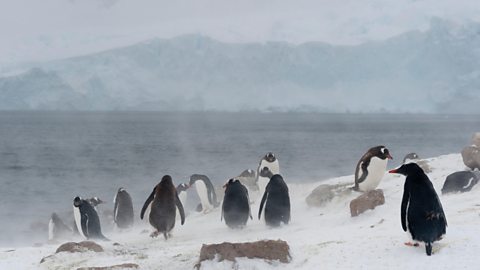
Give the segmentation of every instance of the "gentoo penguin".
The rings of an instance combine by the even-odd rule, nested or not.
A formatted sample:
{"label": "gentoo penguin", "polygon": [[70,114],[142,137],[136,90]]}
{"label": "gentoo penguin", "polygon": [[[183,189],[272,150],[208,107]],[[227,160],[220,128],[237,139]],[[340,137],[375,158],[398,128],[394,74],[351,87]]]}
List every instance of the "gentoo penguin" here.
{"label": "gentoo penguin", "polygon": [[260,195],[264,194],[265,188],[267,185],[270,179],[262,176],[261,175],[260,173],[262,169],[266,167],[267,168],[274,174],[278,174],[280,173],[278,160],[273,153],[269,152],[261,159],[259,165],[257,169],[257,177],[256,181]]}
{"label": "gentoo penguin", "polygon": [[402,164],[404,164],[414,162],[418,160],[419,158],[419,156],[415,153],[410,153],[406,155],[403,160]]}
{"label": "gentoo penguin", "polygon": [[274,174],[267,185],[261,201],[258,216],[259,220],[260,219],[263,208],[265,204],[265,212],[264,216],[267,225],[272,226],[279,226],[281,222],[288,224],[290,220],[290,201],[288,187],[280,174]]}
{"label": "gentoo penguin", "polygon": [[430,256],[432,252],[432,243],[441,239],[446,232],[447,221],[440,201],[431,182],[428,177],[420,167],[415,162],[403,165],[396,169],[389,171],[389,173],[398,173],[406,176],[404,187],[404,191],[401,206],[401,221],[403,230],[408,231],[411,235],[413,240],[420,241],[425,243],[427,256]]}
{"label": "gentoo penguin", "polygon": [[218,206],[217,198],[214,187],[209,178],[206,175],[194,174],[190,176],[189,186],[195,185],[196,190],[201,202],[202,210],[204,213],[209,211]]}
{"label": "gentoo penguin", "polygon": [[238,180],[230,179],[225,186],[225,195],[223,200],[222,209],[222,215],[221,221],[223,217],[228,227],[233,228],[241,228],[246,225],[249,216],[252,220],[252,218],[250,210],[249,197],[247,188]]}
{"label": "gentoo penguin", "polygon": [[455,172],[447,176],[441,191],[443,195],[444,194],[452,192],[466,192],[471,190],[479,181],[479,172],[465,171],[458,171],[460,172]]}
{"label": "gentoo penguin", "polygon": [[370,148],[361,158],[357,164],[355,172],[355,185],[353,189],[357,191],[368,191],[376,189],[385,173],[388,159],[392,159],[388,149],[384,146],[375,146],[377,147]]}
{"label": "gentoo penguin", "polygon": [[181,224],[183,225],[185,221],[185,215],[183,206],[179,198],[176,190],[170,175],[164,175],[160,183],[156,185],[152,192],[145,202],[141,211],[140,219],[143,219],[146,208],[151,204],[149,218],[149,223],[157,230],[151,234],[151,237],[155,237],[162,232],[166,240],[170,235],[170,231],[175,227],[176,211],[176,207],[179,210],[181,218]]}
{"label": "gentoo penguin", "polygon": [[246,169],[248,170],[244,170],[241,174],[240,173],[237,177],[233,178],[239,180],[242,184],[250,190],[254,191],[258,190],[258,187],[256,183],[257,179],[257,173],[256,171],[251,169]]}
{"label": "gentoo penguin", "polygon": [[93,206],[86,200],[84,200],[79,197],[75,197],[73,203],[73,209],[75,221],[76,226],[80,234],[87,239],[97,239],[108,240],[102,233],[101,228],[100,221],[97,213]]}
{"label": "gentoo penguin", "polygon": [[187,198],[187,191],[190,186],[188,184],[184,183],[180,184],[176,187],[176,189],[177,193],[180,200],[183,206],[186,206]]}
{"label": "gentoo penguin", "polygon": [[86,199],[86,201],[92,205],[92,206],[96,208],[99,204],[101,204],[105,203],[104,201],[97,197],[93,197],[89,199]]}
{"label": "gentoo penguin", "polygon": [[123,229],[128,228],[132,226],[134,221],[134,216],[133,205],[131,197],[125,189],[121,187],[118,190],[116,195],[114,199],[114,210],[113,214],[114,222],[118,228]]}
{"label": "gentoo penguin", "polygon": [[50,240],[63,239],[73,235],[73,231],[64,223],[56,213],[52,213],[51,218],[48,225],[49,233],[48,240]]}

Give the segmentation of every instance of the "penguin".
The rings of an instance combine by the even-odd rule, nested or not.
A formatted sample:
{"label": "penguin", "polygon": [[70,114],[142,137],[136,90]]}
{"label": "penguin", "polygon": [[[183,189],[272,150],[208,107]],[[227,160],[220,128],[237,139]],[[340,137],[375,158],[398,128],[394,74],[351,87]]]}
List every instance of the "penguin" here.
{"label": "penguin", "polygon": [[281,222],[288,224],[290,220],[290,202],[288,186],[284,181],[281,175],[275,173],[271,178],[267,185],[261,201],[259,209],[258,217],[260,220],[261,216],[262,210],[265,204],[265,213],[264,215],[266,224],[273,227],[279,226]]}
{"label": "penguin", "polygon": [[465,171],[459,171],[451,174],[447,176],[441,191],[443,195],[444,194],[454,192],[465,192],[469,191],[479,182],[480,174],[479,172]]}
{"label": "penguin", "polygon": [[355,174],[355,186],[352,188],[357,191],[364,191],[362,192],[370,191],[376,189],[385,173],[388,159],[393,159],[388,150],[385,146],[381,145],[381,146],[372,147],[364,154],[358,162],[356,167]]}
{"label": "penguin", "polygon": [[241,174],[240,173],[237,177],[233,178],[238,180],[250,190],[257,191],[258,189],[258,187],[256,183],[257,179],[257,173],[256,171],[251,169],[246,169],[248,170],[244,170]]}
{"label": "penguin", "polygon": [[225,194],[222,206],[221,220],[224,218],[227,226],[233,229],[238,228],[243,228],[246,224],[249,217],[252,219],[250,208],[248,191],[246,187],[238,180],[230,179],[224,187],[225,189]]}
{"label": "penguin", "polygon": [[56,213],[52,213],[48,226],[49,231],[48,240],[50,241],[58,239],[63,239],[73,235],[73,231],[64,223]]}
{"label": "penguin", "polygon": [[170,231],[175,227],[176,211],[176,207],[179,210],[181,218],[181,225],[183,225],[185,221],[185,215],[183,206],[179,198],[171,177],[170,175],[164,175],[160,183],[156,185],[152,192],[143,205],[140,216],[143,220],[146,209],[151,204],[149,218],[149,222],[156,230],[149,236],[154,237],[158,236],[162,232],[166,240],[171,236]]}
{"label": "penguin", "polygon": [[410,153],[406,155],[403,160],[402,163],[403,164],[414,162],[418,160],[419,158],[419,156],[415,153]]}
{"label": "penguin", "polygon": [[261,175],[260,173],[264,167],[268,168],[273,174],[278,174],[280,173],[279,164],[278,160],[272,152],[268,152],[260,161],[259,165],[257,169],[257,175],[256,184],[257,184],[260,196],[264,194],[265,188],[267,185],[270,179],[262,176]]}
{"label": "penguin", "polygon": [[176,189],[177,193],[179,198],[181,202],[184,207],[186,206],[187,198],[187,191],[190,186],[188,184],[184,183],[180,184],[176,187]]}
{"label": "penguin", "polygon": [[73,205],[73,209],[75,221],[76,226],[80,234],[87,239],[94,239],[109,240],[102,234],[101,227],[99,217],[96,210],[94,208],[87,200],[84,200],[77,196],[74,198]]}
{"label": "penguin", "polygon": [[96,209],[96,207],[100,204],[106,203],[104,201],[97,197],[93,197],[89,199],[87,199],[85,200],[89,203]]}
{"label": "penguin", "polygon": [[[205,213],[212,210],[214,208],[219,206],[219,203],[217,202],[217,198],[214,187],[209,178],[206,175],[194,174],[190,176],[189,186],[195,185],[196,190],[201,202],[201,211]],[[198,209],[200,207],[197,207],[197,211]]]}
{"label": "penguin", "polygon": [[133,226],[134,218],[133,203],[130,194],[122,187],[118,189],[118,190],[116,195],[114,199],[114,209],[113,216],[114,222],[118,228],[123,229],[129,228],[129,227]]}
{"label": "penguin", "polygon": [[404,231],[408,231],[411,235],[413,240],[425,242],[426,252],[429,257],[432,253],[432,243],[441,239],[446,232],[447,222],[442,205],[432,184],[428,177],[420,167],[415,163],[409,163],[403,165],[396,169],[388,171],[391,173],[398,173],[406,176],[401,206],[401,223]]}
{"label": "penguin", "polygon": [[408,153],[404,158],[402,164],[412,163],[412,162],[417,164],[422,168],[425,173],[429,173],[432,171],[429,165],[427,160],[420,159],[420,157],[415,153]]}

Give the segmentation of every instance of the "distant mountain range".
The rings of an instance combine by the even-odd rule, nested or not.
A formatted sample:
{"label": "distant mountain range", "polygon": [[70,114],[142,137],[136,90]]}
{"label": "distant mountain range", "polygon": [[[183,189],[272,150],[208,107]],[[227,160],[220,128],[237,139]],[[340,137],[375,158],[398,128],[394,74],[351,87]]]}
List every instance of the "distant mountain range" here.
{"label": "distant mountain range", "polygon": [[354,46],[337,46],[321,43],[307,43],[299,45],[277,42],[241,44],[222,43],[203,36],[191,35],[166,40],[156,39],[131,46],[78,57],[24,66],[25,72],[0,77],[0,110],[103,110],[218,111],[390,112],[461,113],[480,113],[480,24],[457,26],[441,20],[434,20],[429,30],[409,32],[380,42],[372,42]]}

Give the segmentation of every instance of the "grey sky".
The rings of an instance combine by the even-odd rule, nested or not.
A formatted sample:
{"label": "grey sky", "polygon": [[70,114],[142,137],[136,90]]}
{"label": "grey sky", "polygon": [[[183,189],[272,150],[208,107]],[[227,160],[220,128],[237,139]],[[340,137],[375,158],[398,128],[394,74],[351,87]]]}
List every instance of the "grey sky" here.
{"label": "grey sky", "polygon": [[308,41],[321,41],[339,44],[353,44],[371,40],[381,39],[413,29],[427,29],[431,17],[440,17],[461,23],[480,20],[480,1],[455,0],[427,0],[423,1],[401,0],[297,0],[293,1],[249,0],[236,1],[226,0],[177,0],[173,1],[157,0],[0,0],[0,64],[28,61],[39,61],[78,55],[130,44],[154,37],[171,37],[183,34],[194,33],[204,34],[223,41],[242,42],[280,40],[296,43]]}

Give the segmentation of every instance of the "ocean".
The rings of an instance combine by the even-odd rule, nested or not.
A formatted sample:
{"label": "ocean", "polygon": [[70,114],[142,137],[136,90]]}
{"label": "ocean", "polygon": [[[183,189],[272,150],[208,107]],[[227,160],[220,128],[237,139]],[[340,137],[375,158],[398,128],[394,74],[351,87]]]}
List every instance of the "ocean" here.
{"label": "ocean", "polygon": [[46,226],[52,212],[66,213],[71,210],[73,198],[77,196],[88,197],[97,196],[107,201],[103,208],[113,208],[113,198],[119,186],[126,188],[132,196],[136,215],[154,186],[166,174],[170,174],[176,184],[188,181],[190,174],[207,174],[215,184],[219,185],[247,169],[256,169],[261,157],[271,150],[279,160],[281,172],[288,184],[326,180],[332,177],[353,174],[357,161],[369,147],[384,144],[395,159],[388,166],[397,167],[407,153],[415,152],[421,157],[429,157],[458,152],[468,144],[473,133],[480,131],[480,116],[466,115],[365,114],[256,113],[226,113],[222,112],[182,113],[152,112],[0,112],[0,229],[0,247],[29,245],[47,240]]}

